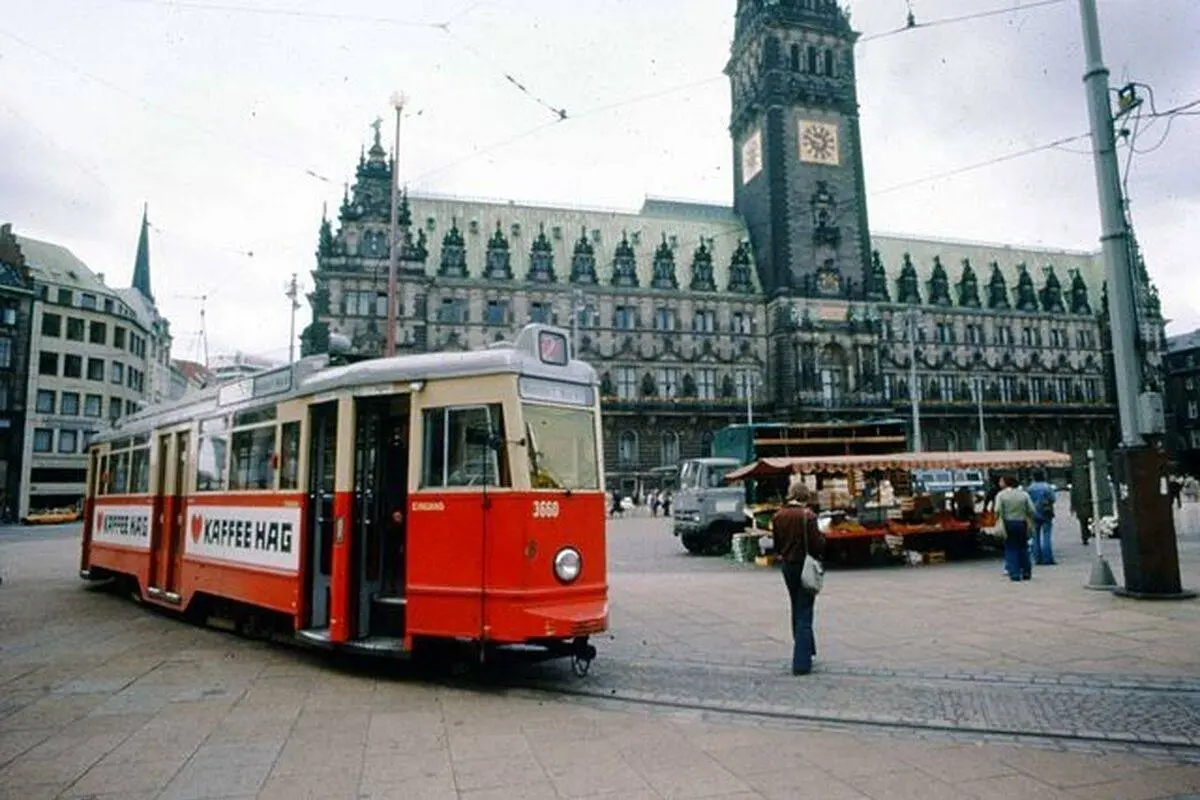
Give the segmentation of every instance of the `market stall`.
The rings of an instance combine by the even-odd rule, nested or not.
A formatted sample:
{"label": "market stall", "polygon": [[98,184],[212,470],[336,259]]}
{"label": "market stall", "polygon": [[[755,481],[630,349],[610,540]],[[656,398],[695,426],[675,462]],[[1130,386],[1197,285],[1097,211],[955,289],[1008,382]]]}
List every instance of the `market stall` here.
{"label": "market stall", "polygon": [[973,548],[979,532],[995,523],[994,514],[984,510],[984,494],[962,484],[945,491],[927,491],[911,477],[921,470],[946,470],[955,474],[973,470],[1015,471],[1039,467],[1068,467],[1071,457],[1061,452],[1040,451],[977,451],[764,458],[726,474],[726,482],[754,480],[760,488],[760,496],[775,497],[750,509],[755,521],[754,530],[769,532],[771,515],[780,507],[789,482],[802,480],[815,492],[829,545],[843,557],[869,555],[884,551],[894,554],[954,551]]}

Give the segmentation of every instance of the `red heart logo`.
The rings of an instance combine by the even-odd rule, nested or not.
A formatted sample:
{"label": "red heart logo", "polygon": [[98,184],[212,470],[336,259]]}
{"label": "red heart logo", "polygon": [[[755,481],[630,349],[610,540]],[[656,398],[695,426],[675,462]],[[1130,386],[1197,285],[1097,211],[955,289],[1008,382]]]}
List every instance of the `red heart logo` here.
{"label": "red heart logo", "polygon": [[193,542],[199,542],[203,527],[203,518],[198,514],[191,517],[191,535]]}

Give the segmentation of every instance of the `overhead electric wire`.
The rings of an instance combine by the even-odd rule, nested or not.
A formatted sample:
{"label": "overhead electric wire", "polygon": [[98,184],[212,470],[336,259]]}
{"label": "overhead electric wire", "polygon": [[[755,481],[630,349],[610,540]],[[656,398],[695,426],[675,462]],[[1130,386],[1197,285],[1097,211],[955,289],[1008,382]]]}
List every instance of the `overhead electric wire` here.
{"label": "overhead electric wire", "polygon": [[915,186],[955,176],[1058,147],[1076,141],[1088,138],[1090,133],[1082,133],[1000,156],[978,163],[938,173],[922,178],[907,181],[868,193],[873,196],[890,193]]}
{"label": "overhead electric wire", "polygon": [[532,91],[519,79],[477,48],[456,34],[450,29],[449,22],[439,26],[443,33],[477,58],[494,69],[510,84],[533,101],[550,112],[559,120],[567,119],[566,109],[554,106]]}
{"label": "overhead electric wire", "polygon": [[905,26],[889,31],[860,38],[858,42],[868,42],[896,35],[911,30],[916,30],[960,23],[988,17],[1005,15],[1027,10],[1065,3],[1069,0],[1037,0],[1037,1],[1011,7],[973,13],[956,17],[941,18],[927,22],[917,22],[910,9],[908,22]]}
{"label": "overhead electric wire", "polygon": [[709,84],[723,79],[725,75],[714,75],[706,78],[642,94],[599,106],[543,123],[488,144],[460,158],[426,171],[414,178],[413,183],[419,183],[435,175],[485,155],[553,127],[622,108],[627,106]]}

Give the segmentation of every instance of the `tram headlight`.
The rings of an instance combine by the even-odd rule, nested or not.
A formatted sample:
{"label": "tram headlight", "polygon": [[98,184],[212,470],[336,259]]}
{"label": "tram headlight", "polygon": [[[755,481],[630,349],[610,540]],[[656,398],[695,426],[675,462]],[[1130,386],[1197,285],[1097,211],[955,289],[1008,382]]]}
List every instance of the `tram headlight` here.
{"label": "tram headlight", "polygon": [[564,547],[556,553],[553,562],[553,569],[557,578],[564,583],[570,583],[576,580],[580,574],[582,561],[580,553],[574,547]]}

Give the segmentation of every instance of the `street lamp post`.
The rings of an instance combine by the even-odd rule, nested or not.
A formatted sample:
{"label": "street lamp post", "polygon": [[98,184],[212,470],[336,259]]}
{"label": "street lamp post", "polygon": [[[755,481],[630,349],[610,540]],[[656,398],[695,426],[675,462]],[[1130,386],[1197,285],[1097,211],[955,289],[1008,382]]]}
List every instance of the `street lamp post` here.
{"label": "street lamp post", "polygon": [[572,291],[571,310],[571,344],[572,358],[577,358],[578,346],[578,338],[579,316],[586,308],[582,289],[576,288]]}
{"label": "street lamp post", "polygon": [[978,449],[981,451],[987,451],[987,440],[984,420],[983,401],[983,377],[976,377],[975,384],[975,390],[977,407],[978,427],[978,436],[979,440]]}
{"label": "street lamp post", "polygon": [[746,403],[747,423],[748,427],[753,425],[753,384],[751,371],[748,369],[743,372],[743,383],[745,391]]}
{"label": "street lamp post", "polygon": [[916,351],[917,326],[920,312],[916,309],[910,309],[902,313],[907,327],[907,335],[909,346],[909,387],[912,421],[913,452],[922,452],[922,441],[920,415],[920,385],[917,374]]}
{"label": "street lamp post", "polygon": [[391,102],[395,110],[395,127],[391,187],[388,282],[387,286],[386,341],[386,356],[395,356],[397,312],[396,306],[398,261],[401,245],[399,241],[398,221],[399,217],[399,186],[400,136],[401,118],[406,99],[403,93],[397,92],[391,96]]}

